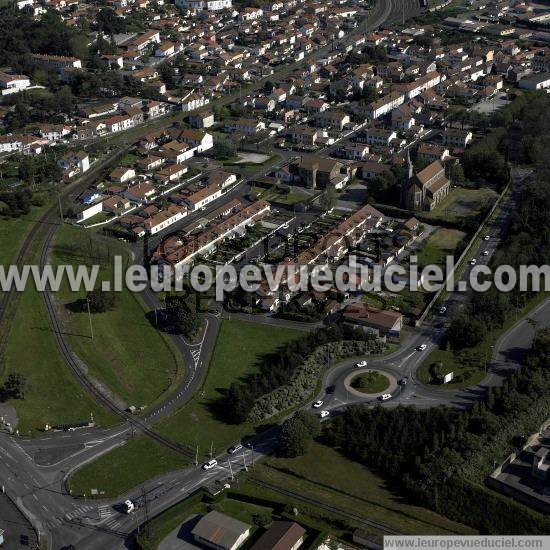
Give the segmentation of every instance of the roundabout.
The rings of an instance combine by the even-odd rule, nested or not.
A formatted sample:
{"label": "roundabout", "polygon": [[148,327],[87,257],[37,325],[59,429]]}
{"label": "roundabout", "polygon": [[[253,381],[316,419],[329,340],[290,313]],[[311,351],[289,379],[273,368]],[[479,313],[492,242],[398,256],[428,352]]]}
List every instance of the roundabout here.
{"label": "roundabout", "polygon": [[388,393],[393,393],[398,388],[397,379],[393,375],[374,369],[362,368],[350,373],[346,376],[343,382],[345,389],[350,394],[362,398],[375,398]]}

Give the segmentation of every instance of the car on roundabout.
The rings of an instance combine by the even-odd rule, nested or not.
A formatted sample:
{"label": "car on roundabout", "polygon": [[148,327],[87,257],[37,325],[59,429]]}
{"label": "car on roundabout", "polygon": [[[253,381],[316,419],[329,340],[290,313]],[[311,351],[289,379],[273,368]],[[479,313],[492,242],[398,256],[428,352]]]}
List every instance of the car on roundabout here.
{"label": "car on roundabout", "polygon": [[392,395],[390,394],[384,394],[378,397],[380,398],[377,398],[381,401],[385,401],[391,399]]}
{"label": "car on roundabout", "polygon": [[362,368],[367,367],[368,363],[366,360],[361,360],[355,364],[355,368]]}

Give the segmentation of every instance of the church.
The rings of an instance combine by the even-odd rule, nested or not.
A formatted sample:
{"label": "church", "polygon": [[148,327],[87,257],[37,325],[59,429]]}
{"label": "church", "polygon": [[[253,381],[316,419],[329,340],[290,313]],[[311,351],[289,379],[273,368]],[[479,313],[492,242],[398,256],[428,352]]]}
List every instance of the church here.
{"label": "church", "polygon": [[415,211],[431,211],[449,194],[450,188],[450,182],[445,173],[445,169],[441,162],[437,160],[427,166],[415,175],[410,158],[408,158],[408,178],[404,182],[402,188],[402,203],[404,208]]}

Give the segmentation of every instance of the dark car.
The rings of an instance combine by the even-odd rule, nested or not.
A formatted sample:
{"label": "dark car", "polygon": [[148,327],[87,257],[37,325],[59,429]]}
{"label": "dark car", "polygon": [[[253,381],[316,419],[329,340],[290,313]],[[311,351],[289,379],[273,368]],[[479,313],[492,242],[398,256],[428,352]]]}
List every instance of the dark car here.
{"label": "dark car", "polygon": [[408,381],[408,377],[403,377],[405,378],[401,378],[398,383],[399,385],[403,386],[407,385]]}

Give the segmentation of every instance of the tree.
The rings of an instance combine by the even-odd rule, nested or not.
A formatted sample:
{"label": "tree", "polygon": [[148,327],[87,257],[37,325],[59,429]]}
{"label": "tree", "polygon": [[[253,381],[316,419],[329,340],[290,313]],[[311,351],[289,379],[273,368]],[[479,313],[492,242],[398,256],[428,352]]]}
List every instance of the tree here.
{"label": "tree", "polygon": [[162,63],[158,67],[161,78],[166,85],[168,89],[174,88],[176,85],[176,76],[174,68],[171,63],[166,61]]}
{"label": "tree", "polygon": [[28,384],[27,379],[25,375],[20,373],[10,373],[6,379],[3,386],[3,392],[5,396],[10,398],[17,399],[24,399],[26,392],[28,389]]}
{"label": "tree", "polygon": [[284,422],[279,435],[277,452],[281,457],[294,458],[302,455],[307,452],[311,439],[310,434],[305,424],[299,418],[293,417]]}
{"label": "tree", "polygon": [[[90,311],[94,313],[103,313],[107,311],[112,310],[115,306],[116,300],[116,296],[114,292],[108,292],[99,288],[87,293],[86,302],[89,302]],[[87,308],[86,304],[83,305]]]}
{"label": "tree", "polygon": [[333,186],[329,185],[319,199],[319,203],[321,207],[325,210],[330,210],[335,206],[337,197],[335,188]]}
{"label": "tree", "polygon": [[450,178],[453,183],[457,185],[463,184],[465,180],[464,171],[460,163],[456,163],[451,166],[450,171]]}
{"label": "tree", "polygon": [[463,314],[457,314],[451,321],[447,334],[450,342],[453,349],[461,349],[467,347],[473,347],[482,341],[486,334],[487,329],[484,323],[478,319],[473,318],[469,315]]}
{"label": "tree", "polygon": [[236,155],[237,149],[235,143],[232,141],[224,139],[216,140],[213,150],[214,156],[217,160],[222,160],[231,158]]}
{"label": "tree", "polygon": [[429,373],[433,381],[439,381],[443,365],[441,362],[434,362],[430,364],[429,369]]}
{"label": "tree", "polygon": [[166,300],[166,311],[169,322],[173,327],[177,334],[182,334],[187,337],[191,337],[195,334],[202,324],[202,317],[196,309],[194,305],[183,296],[168,296]]}
{"label": "tree", "polygon": [[290,458],[300,456],[306,453],[312,439],[320,435],[320,424],[318,418],[310,411],[298,411],[294,416],[284,422],[282,426],[278,441],[278,453],[282,456]]}
{"label": "tree", "polygon": [[375,181],[370,184],[369,188],[369,193],[376,202],[387,203],[387,204],[391,203],[395,204],[399,202],[400,190],[399,182],[393,172],[390,170],[380,174]]}

